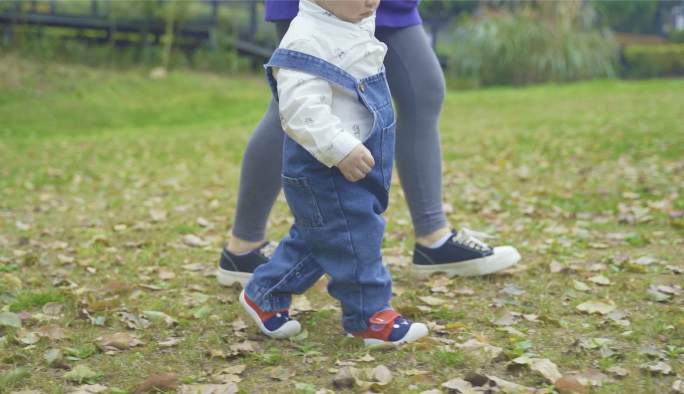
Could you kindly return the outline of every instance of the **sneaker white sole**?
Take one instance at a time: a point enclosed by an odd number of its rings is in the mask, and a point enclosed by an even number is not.
[[[219,284],[226,286],[231,286],[236,283],[239,283],[244,288],[251,278],[253,274],[249,273],[238,272],[226,270],[219,267],[216,276]]]
[[[428,335],[429,331],[426,325],[422,323],[413,323],[405,336],[401,340],[391,342],[398,345],[399,344],[415,342],[415,341]],[[381,343],[387,342],[379,339],[369,338],[364,338],[364,345],[368,346]],[[347,337],[353,337],[350,333]]]
[[[256,311],[248,305],[244,297],[244,289],[240,294],[239,299],[240,303],[253,319],[263,333],[268,336],[275,339],[285,339],[299,334],[301,330],[301,326],[299,322],[295,320],[291,320],[284,324],[278,329],[274,331],[269,331],[263,324]]]
[[[413,264],[411,270],[412,275],[419,279],[426,279],[431,275],[438,272],[444,272],[448,277],[457,276],[470,277],[488,275],[498,272],[514,265],[521,260],[521,256],[515,247],[509,246],[493,247],[494,253],[486,257],[461,262],[440,264],[436,265],[419,265]]]

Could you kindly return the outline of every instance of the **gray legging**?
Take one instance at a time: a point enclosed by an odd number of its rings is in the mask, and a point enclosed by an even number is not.
[[[438,121],[445,93],[445,82],[438,60],[430,47],[422,25],[401,28],[376,27],[376,37],[388,46],[388,51],[384,62],[391,91],[397,111],[396,150],[395,156],[399,175],[410,211],[416,235],[424,236],[446,226],[447,222],[442,207],[441,151],[438,126]],[[248,241],[260,241],[264,239],[268,217],[281,188],[282,151],[284,133],[281,126],[277,104],[272,100],[266,113],[252,135],[245,152],[242,164],[239,194],[233,235]],[[283,37],[289,26],[289,21],[275,22],[279,40]]]

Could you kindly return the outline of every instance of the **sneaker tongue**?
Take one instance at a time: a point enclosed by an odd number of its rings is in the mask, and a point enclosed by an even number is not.
[[[385,326],[393,323],[395,319],[402,316],[394,310],[386,310],[377,313],[370,318],[369,323],[373,326]]]

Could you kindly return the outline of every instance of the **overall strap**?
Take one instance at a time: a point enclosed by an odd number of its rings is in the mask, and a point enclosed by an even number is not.
[[[305,73],[318,77],[357,94],[357,80],[350,74],[344,70],[324,60],[310,55],[295,51],[283,49],[277,49],[265,66],[267,78],[275,100],[278,101],[277,85],[274,77],[272,68],[275,67],[288,69]]]

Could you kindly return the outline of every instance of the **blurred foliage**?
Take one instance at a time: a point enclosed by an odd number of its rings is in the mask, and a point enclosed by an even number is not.
[[[235,72],[250,68],[252,60],[238,56],[235,43],[241,32],[248,33],[250,26],[250,3],[241,1],[217,7],[216,51],[209,50],[209,42],[201,42],[193,38],[182,37],[178,34],[187,23],[211,23],[212,6],[209,2],[189,1],[138,1],[132,0],[98,1],[94,9],[92,1],[78,1],[66,0],[53,3],[45,0],[37,1],[22,0],[18,5],[21,12],[50,13],[54,9],[58,15],[92,16],[96,12],[99,17],[109,21],[109,32],[98,30],[81,30],[23,25],[14,26],[12,38],[0,42],[0,51],[13,52],[37,60],[66,62],[114,68],[127,68],[140,65],[151,66],[163,65],[169,68],[192,68],[210,71]],[[163,21],[167,29],[160,34],[158,42],[146,48],[143,42],[144,23],[139,33],[117,32],[117,25],[124,20]],[[275,41],[273,24],[264,22],[257,16],[258,23],[252,39],[272,47]],[[0,10],[16,7],[14,2],[0,2]],[[260,3],[257,12],[262,14],[264,9]],[[150,32],[149,43],[153,41]]]
[[[162,63],[163,53],[163,46],[153,46],[145,50],[141,45],[113,46],[79,41],[75,39],[64,39],[54,35],[28,34],[22,36],[21,42],[13,47],[10,51],[25,58],[43,62],[59,62],[118,69],[126,69],[141,66],[155,66]],[[207,44],[191,50],[174,50],[170,55],[168,67],[172,69],[182,69],[189,68],[203,71],[236,73],[246,71],[251,68],[251,59],[239,56],[231,48],[233,37],[219,34],[218,39],[220,50],[212,51]]]
[[[660,34],[659,27],[656,22],[656,18],[659,11],[659,0],[616,0],[610,1],[592,0],[588,2],[599,12],[604,23],[614,31],[639,34]],[[422,0],[419,6],[420,12],[426,19],[435,18],[452,18],[458,16],[462,13],[473,13],[478,7],[500,7],[505,8],[520,2],[520,0],[471,0],[467,1],[459,0],[453,1],[431,0]],[[668,1],[660,2],[661,11],[665,11],[676,3]]]
[[[478,1],[468,0],[462,0],[446,1],[436,0],[429,1],[422,0],[419,5],[419,11],[424,18],[448,18],[457,16],[464,12],[468,12],[470,13],[475,11],[479,5]]]
[[[684,43],[684,29],[682,30],[677,30],[671,33],[670,34],[668,38],[670,42],[681,44]]]
[[[636,0],[634,1],[592,1],[592,5],[596,7],[604,16],[607,24],[612,30],[626,33],[649,34],[656,34],[660,33],[655,25],[655,20],[658,9],[658,0]]]
[[[598,13],[595,8],[578,0],[557,2],[524,2],[504,7],[481,10],[473,17],[463,17],[455,30],[456,39],[450,61],[450,72],[453,77],[475,81],[480,85],[518,85],[553,81],[562,82],[615,76],[619,50],[619,46],[613,39],[610,30],[599,25]]]
[[[622,46],[625,47],[635,45],[660,45],[667,44],[669,41],[661,36],[655,35],[634,34],[628,33],[615,33],[614,36],[615,40]]]
[[[632,46],[625,48],[624,53],[625,65],[625,75],[630,78],[648,78],[661,77],[684,76],[684,44],[667,44],[669,45],[651,46]]]

